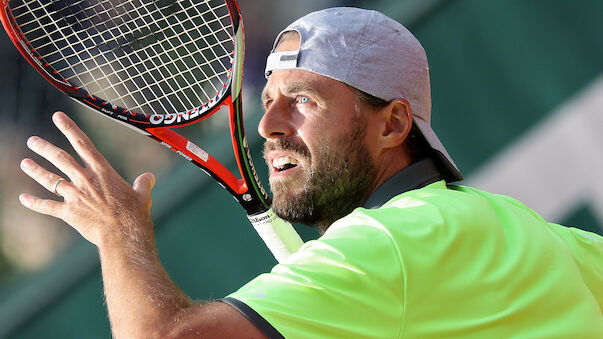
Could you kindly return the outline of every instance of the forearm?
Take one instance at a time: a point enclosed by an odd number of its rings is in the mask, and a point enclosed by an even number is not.
[[[191,301],[176,285],[169,277],[159,259],[151,226],[145,225],[141,227],[132,225],[119,234],[112,234],[104,237],[99,249],[106,301],[113,334],[115,338],[160,338],[170,328],[177,314],[192,305]]]

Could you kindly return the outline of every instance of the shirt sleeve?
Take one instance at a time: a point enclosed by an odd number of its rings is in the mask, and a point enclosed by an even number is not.
[[[402,324],[404,303],[403,296],[404,286],[401,261],[389,234],[383,226],[362,212],[357,211],[332,225],[320,239],[308,242],[285,262],[276,266],[270,273],[260,275],[224,300],[230,304],[235,300],[250,308],[286,338],[353,338],[357,337],[368,338],[398,338]],[[246,312],[242,311],[256,326],[260,326]]]

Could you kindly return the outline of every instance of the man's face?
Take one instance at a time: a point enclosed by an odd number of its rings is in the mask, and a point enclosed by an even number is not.
[[[323,231],[334,221],[344,216],[364,202],[374,181],[374,172],[370,152],[365,140],[365,119],[358,109],[355,90],[338,81],[303,70],[279,70],[271,75],[262,96],[263,103],[266,110],[258,128],[261,135],[266,139],[264,156],[270,170],[270,184],[274,197],[273,209],[281,217],[289,221],[319,226]]]

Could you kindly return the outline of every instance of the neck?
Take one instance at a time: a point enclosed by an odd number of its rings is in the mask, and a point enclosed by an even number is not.
[[[378,163],[377,170],[377,174],[369,192],[366,197],[367,200],[376,190],[392,177],[412,164],[411,159],[406,154],[406,153],[400,150],[391,150],[383,155]]]
[[[426,186],[432,183],[442,180],[442,175],[431,157],[418,161],[405,168],[390,178],[374,192],[364,204],[363,207],[369,209],[378,208],[393,197],[399,194]]]

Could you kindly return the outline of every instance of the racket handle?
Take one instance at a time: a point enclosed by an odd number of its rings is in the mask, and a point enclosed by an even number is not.
[[[265,243],[276,259],[280,263],[287,259],[290,255],[298,250],[302,246],[303,241],[290,223],[280,218],[274,213],[272,209],[267,210],[269,211],[253,215],[249,215],[248,217],[253,226]]]

